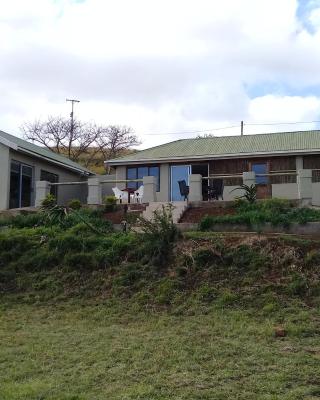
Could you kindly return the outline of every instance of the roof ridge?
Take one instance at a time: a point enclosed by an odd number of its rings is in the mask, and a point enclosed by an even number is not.
[[[249,137],[260,136],[273,135],[290,134],[307,133],[316,132],[320,133],[320,129],[315,129],[311,130],[293,131],[273,132],[258,133],[252,134],[246,134],[240,135],[242,134],[237,135],[217,136],[201,137],[189,138],[179,139],[182,140],[192,140],[213,139],[231,138],[238,137]],[[175,142],[173,141],[165,144],[171,143]],[[151,147],[153,148],[157,147],[155,146],[156,147]]]

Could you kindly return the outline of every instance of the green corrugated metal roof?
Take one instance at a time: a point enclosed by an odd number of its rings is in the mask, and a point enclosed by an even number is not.
[[[142,161],[161,161],[161,159],[179,159],[207,157],[219,157],[237,155],[251,155],[263,153],[271,154],[274,153],[299,152],[315,150],[320,151],[320,130],[315,130],[311,131],[286,132],[276,133],[217,137],[188,139],[183,139],[140,151],[130,155],[108,161],[111,164],[117,164]]]
[[[24,140],[18,137],[14,136],[0,130],[0,136],[7,141],[12,143],[18,147],[17,151],[21,150],[21,151],[25,150],[32,153],[36,156],[44,157],[50,162],[57,162],[63,164],[68,168],[75,169],[86,174],[92,174],[92,172],[77,163],[72,161],[66,157],[53,152],[43,147],[38,146]]]

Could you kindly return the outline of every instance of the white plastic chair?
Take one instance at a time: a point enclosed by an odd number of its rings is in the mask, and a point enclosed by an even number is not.
[[[134,193],[134,198],[137,203],[142,203],[143,195],[144,191],[144,187],[142,184]]]
[[[120,202],[128,202],[128,192],[123,191],[118,188],[119,187],[113,187],[112,190],[115,196],[119,201]]]

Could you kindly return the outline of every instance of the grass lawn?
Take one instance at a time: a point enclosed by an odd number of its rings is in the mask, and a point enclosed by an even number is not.
[[[46,399],[98,399],[255,399],[278,400],[320,398],[320,327],[319,310],[296,306],[267,314],[262,311],[212,308],[205,313],[195,312],[190,315],[174,315],[163,312],[147,313],[124,311],[105,305],[80,304],[75,301],[53,305],[4,303],[0,306],[0,400]],[[286,337],[278,338],[274,337],[274,328],[281,324],[287,331]]]

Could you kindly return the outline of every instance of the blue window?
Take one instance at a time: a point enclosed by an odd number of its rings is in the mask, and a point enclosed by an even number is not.
[[[254,171],[256,175],[256,184],[268,184],[268,176],[258,176],[261,174],[268,174],[268,167],[267,163],[258,163],[256,164],[252,164],[252,171]]]
[[[127,168],[127,178],[128,180],[133,179],[137,179],[137,168]],[[137,182],[127,182],[127,187],[130,188],[137,189]]]
[[[127,170],[127,178],[128,180],[133,179],[143,179],[144,176],[155,176],[157,179],[157,186],[156,191],[160,191],[160,170],[159,166],[150,166],[152,167],[144,166],[140,166],[136,167],[128,167]],[[129,188],[138,189],[142,184],[142,182],[127,182],[127,187]]]

